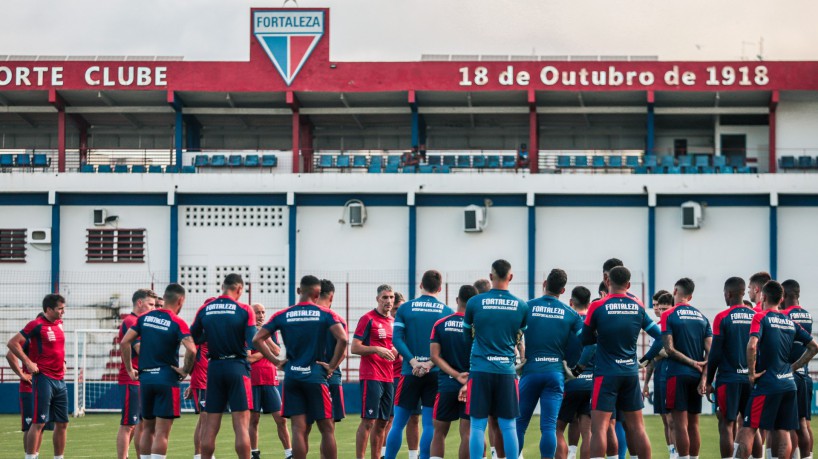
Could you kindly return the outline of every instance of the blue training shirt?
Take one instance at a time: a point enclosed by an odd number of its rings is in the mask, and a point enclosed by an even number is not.
[[[795,341],[805,345],[813,339],[811,335],[778,310],[765,309],[755,314],[753,320],[750,331],[750,336],[759,337],[756,367],[756,373],[765,372],[762,376],[755,381],[753,392],[760,395],[771,394],[796,390],[796,386],[791,368],[789,355]]]
[[[566,351],[571,337],[576,336],[582,329],[582,319],[578,313],[554,296],[545,295],[539,298],[528,301],[527,327],[524,333],[526,362],[523,368],[523,376],[531,373],[550,372],[563,372],[563,366],[562,361],[566,359]]]
[[[468,301],[464,319],[464,327],[471,330],[473,339],[470,366],[470,372],[478,372],[502,374],[515,374],[515,347],[521,335],[527,325],[528,306],[526,302],[514,296],[507,290],[492,289],[488,292],[473,297]]]
[[[688,304],[678,304],[662,314],[661,323],[662,334],[672,336],[674,348],[686,356],[698,362],[705,358],[705,340],[713,336],[709,320],[696,308]],[[671,357],[668,362],[667,377],[684,376],[701,377],[701,372],[690,366]]]
[[[813,321],[812,316],[807,310],[798,305],[792,306],[782,312],[795,323],[803,328],[807,333],[812,334]],[[791,348],[790,357],[790,362],[793,363],[797,361],[803,354],[806,350],[805,346],[799,342],[796,341]],[[808,375],[808,364],[796,371],[802,375]]]
[[[470,348],[471,342],[463,326],[464,313],[455,313],[437,321],[434,326],[430,338],[430,342],[440,344],[440,357],[448,363],[452,368],[461,373],[469,371]],[[438,372],[438,392],[454,392],[459,391],[462,385],[454,378],[443,371]]]
[[[430,295],[423,295],[401,305],[398,309],[393,326],[393,344],[403,358],[401,375],[412,375],[411,359],[416,359],[420,362],[425,362],[430,360],[429,338],[435,323],[441,319],[454,313],[447,305]],[[440,371],[435,366],[432,371]]]
[[[582,373],[577,378],[565,382],[564,387],[565,392],[576,391],[591,391],[593,386],[594,360],[592,357],[586,364]],[[579,361],[582,354],[583,348],[579,335],[573,334],[568,335],[568,343],[566,348],[565,357],[567,365],[571,368],[575,366]],[[587,314],[579,313],[578,314],[583,324]]]
[[[755,311],[742,303],[731,306],[716,315],[713,322],[713,339],[708,364],[708,372],[715,372],[717,385],[728,383],[749,383],[746,350],[750,335],[750,329]]]
[[[179,386],[178,373],[170,367],[174,366],[179,367],[179,345],[184,338],[191,334],[186,323],[171,311],[166,309],[155,309],[140,316],[132,328],[141,339],[139,366],[139,379],[142,384],[157,384]]]
[[[339,317],[330,310],[305,301],[275,313],[263,327],[273,335],[276,331],[281,331],[282,340],[286,350],[287,363],[285,367],[285,377],[300,381],[314,383],[327,383],[327,373],[325,368],[315,362],[326,359],[326,339],[331,326],[341,323]]]
[[[637,342],[642,328],[655,339],[660,339],[661,335],[660,329],[648,315],[645,309],[637,299],[625,294],[613,294],[590,304],[581,336],[582,343],[586,346],[597,342],[594,375],[615,376],[634,376],[638,375],[639,366],[636,354]]]
[[[228,296],[224,295],[205,303],[197,312],[191,327],[191,334],[197,344],[206,342],[208,346],[208,356],[209,360],[226,359],[246,359],[247,351],[252,348],[252,339],[256,332],[255,316],[250,306],[237,302]]]

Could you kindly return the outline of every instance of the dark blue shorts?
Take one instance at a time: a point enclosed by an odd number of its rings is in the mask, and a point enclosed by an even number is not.
[[[388,420],[392,414],[392,409],[394,397],[394,387],[393,383],[381,381],[367,380],[361,380],[359,384],[361,389],[362,405],[361,417],[365,419],[375,419]]]
[[[716,383],[716,405],[719,414],[724,421],[735,421],[741,412],[742,419],[747,414],[746,409],[752,388],[749,382],[745,383]]]
[[[28,431],[32,423],[34,415],[33,414],[34,405],[33,400],[33,392],[19,392],[21,420],[21,430],[24,432]],[[50,431],[54,430],[54,422],[47,422],[44,429]]]
[[[421,377],[417,377],[413,375],[402,375],[395,389],[395,405],[408,410],[416,410],[419,403],[423,407],[433,407],[435,402],[435,398],[438,392],[438,379],[436,373],[429,373],[425,376]]]
[[[702,397],[698,392],[698,386],[700,382],[700,377],[683,375],[671,376],[667,379],[666,400],[665,404],[668,411],[685,411],[692,414],[697,414],[701,413],[702,405]]]
[[[142,418],[148,420],[154,419],[157,417],[165,419],[172,419],[180,417],[181,413],[181,408],[180,389],[178,385],[156,384],[146,384],[142,383],[140,389],[140,398]]]
[[[276,386],[272,385],[256,385],[252,387],[253,402],[252,411],[264,413],[268,414],[273,413],[277,413],[281,411],[281,398]]]
[[[557,419],[568,424],[576,420],[580,416],[590,416],[591,406],[591,390],[586,391],[568,391],[564,392],[564,397],[558,413]]]
[[[195,414],[199,414],[205,410],[206,402],[206,389],[191,389],[191,393],[193,404]]]
[[[50,421],[61,423],[68,423],[68,395],[66,386],[64,381],[52,379],[40,373],[33,376],[32,380],[33,396],[33,424],[47,423]]]
[[[466,412],[469,416],[481,419],[490,416],[507,419],[515,419],[520,416],[518,380],[514,374],[501,374],[478,372],[471,372],[467,386],[468,390]]]
[[[207,388],[205,409],[206,413],[222,413],[229,407],[231,411],[236,412],[245,411],[253,408],[253,398],[249,364],[244,360],[233,359],[229,360],[210,360],[207,375]]]
[[[796,405],[797,391],[787,391],[787,392],[771,394],[751,394],[745,412],[747,413],[744,418],[744,426],[758,429],[771,430],[797,430],[799,426],[797,409]]]
[[[421,415],[422,413],[422,407],[420,397],[417,401],[417,405],[413,408],[411,408],[411,415]],[[394,386],[392,387],[397,388],[401,380],[401,376],[394,378],[393,382]],[[393,412],[392,415],[394,414]]]
[[[594,377],[594,386],[592,396],[592,410],[596,410],[613,413],[615,409],[627,412],[638,411],[643,409],[643,403],[639,378],[637,375],[629,376],[607,376],[601,375]]]
[[[332,419],[333,415],[332,410],[332,400],[327,383],[314,383],[299,381],[292,378],[285,378],[283,388],[282,415],[287,418],[299,415],[306,415],[308,420],[319,420]]]
[[[139,385],[125,384],[119,384],[118,386],[120,398],[121,412],[121,416],[120,425],[125,426],[132,426],[139,423],[141,410],[140,405]]]
[[[797,388],[797,406],[799,419],[804,418],[809,422],[811,419],[811,414],[813,395],[813,382],[810,376],[795,372],[794,374],[794,378]]]
[[[459,392],[450,392],[439,392],[436,396],[433,412],[433,419],[438,421],[447,422],[451,422],[460,419],[470,419],[466,412],[466,403],[458,400]]]
[[[330,384],[329,386],[333,409],[332,410],[333,414],[333,418],[335,422],[339,422],[345,418],[345,412],[344,395],[343,388],[341,384]]]
[[[652,401],[654,409],[654,414],[669,414],[669,410],[666,409],[666,395],[667,383],[666,379],[654,379],[653,390],[653,396]]]

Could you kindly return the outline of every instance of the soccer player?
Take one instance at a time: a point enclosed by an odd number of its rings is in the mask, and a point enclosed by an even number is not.
[[[68,395],[64,380],[65,368],[65,338],[62,319],[65,309],[65,298],[58,294],[50,294],[45,296],[42,302],[43,312],[9,340],[8,347],[16,357],[22,361],[27,371],[32,375],[32,385],[34,405],[34,416],[33,423],[26,433],[25,459],[33,459],[37,457],[43,429],[48,422],[54,422],[53,443],[55,459],[63,459],[67,435],[68,413]],[[27,340],[29,345],[28,354],[23,350]]]
[[[765,284],[771,280],[771,276],[768,272],[758,272],[749,277],[748,294],[751,302],[755,304],[754,311],[760,313],[763,309],[762,289]]]
[[[797,388],[797,405],[800,428],[796,430],[796,445],[799,449],[801,458],[806,459],[812,457],[813,443],[813,436],[810,424],[813,392],[813,383],[808,370],[808,366],[806,365],[794,372],[794,378]],[[782,286],[784,290],[783,314],[810,334],[812,334],[813,320],[812,315],[799,304],[800,294],[800,284],[796,281],[791,279],[783,282]],[[794,364],[805,350],[801,343],[795,342],[792,347],[789,361]]]
[[[510,262],[501,259],[493,262],[490,277],[492,288],[489,292],[472,297],[468,302],[464,318],[464,327],[473,337],[469,379],[466,392],[467,402],[467,413],[470,417],[470,458],[475,459],[484,457],[485,433],[489,415],[497,417],[507,458],[518,458],[519,452],[515,419],[520,416],[515,365],[515,347],[526,327],[528,306],[526,302],[512,295],[508,290],[513,275]]]
[[[739,277],[730,277],[725,282],[723,291],[727,308],[716,315],[713,322],[713,339],[707,367],[706,390],[709,398],[715,390],[720,442],[721,458],[729,458],[733,456],[737,447],[735,440],[738,432],[737,421],[739,414],[743,417],[748,414],[746,409],[752,388],[747,378],[747,365],[746,352],[754,311],[742,302],[745,292],[745,281]],[[756,454],[763,455],[759,436]]]
[[[165,303],[164,307],[147,312],[139,317],[136,323],[132,325],[121,340],[121,358],[126,371],[134,381],[140,379],[140,400],[142,420],[142,433],[140,437],[141,459],[166,459],[169,436],[174,419],[180,417],[180,391],[179,383],[192,371],[196,350],[187,325],[178,315],[184,303],[185,291],[181,285],[173,283],[167,286],[164,295]],[[138,369],[133,367],[132,346],[140,338],[140,365]],[[179,363],[178,352],[181,343],[185,348],[183,369],[178,367]]]
[[[386,459],[395,459],[402,443],[403,431],[419,400],[422,406],[422,434],[420,440],[420,457],[429,457],[433,433],[433,409],[438,387],[437,375],[439,371],[430,359],[430,346],[429,337],[436,322],[444,317],[453,314],[453,311],[435,296],[442,290],[442,274],[435,270],[428,270],[423,274],[420,285],[421,295],[417,298],[404,303],[397,312],[394,323],[394,346],[404,359],[401,378],[395,391],[394,421],[386,440]]]
[[[500,433],[499,426],[495,417],[489,416],[488,428],[489,432],[488,436],[491,447],[491,459],[505,459],[502,435]],[[473,283],[473,285],[477,290],[478,294],[482,294],[491,290],[491,282],[489,279],[481,278]],[[518,344],[518,350],[522,350],[524,346],[522,340]]]
[[[582,437],[582,443],[580,457],[588,459],[590,449],[590,404],[593,385],[593,364],[592,359],[578,378],[567,380],[564,385],[564,394],[557,417],[556,433],[557,443],[556,457],[572,459],[576,457],[578,439],[572,439],[569,431],[569,445],[565,442],[564,433],[566,427],[576,423],[577,437]],[[584,323],[591,297],[591,292],[583,286],[577,286],[572,290],[569,305],[579,316]],[[570,334],[565,355],[566,365],[572,367],[578,363],[583,349],[578,336]]]
[[[390,314],[395,298],[394,290],[391,286],[384,284],[377,288],[377,307],[360,318],[355,330],[351,348],[352,353],[361,356],[359,374],[362,397],[361,421],[356,434],[356,459],[365,459],[367,440],[371,439],[371,459],[378,459],[381,446],[384,440],[386,425],[391,413],[394,396],[393,375],[393,362],[397,353],[393,346],[393,319]]]
[[[458,459],[469,459],[469,419],[465,411],[465,403],[459,400],[459,391],[468,382],[470,351],[470,340],[464,332],[463,319],[468,300],[477,294],[477,290],[471,285],[464,285],[460,287],[456,301],[458,307],[457,312],[438,321],[434,325],[430,338],[430,350],[432,362],[440,369],[438,376],[438,393],[435,400],[434,411],[434,434],[431,447],[431,459],[443,459],[445,451],[445,441],[451,422],[459,419],[460,445]]]
[[[306,459],[308,451],[308,419],[314,420],[322,436],[321,444],[322,456],[328,459],[336,459],[337,455],[332,408],[332,402],[328,384],[328,380],[344,358],[348,341],[346,332],[341,324],[340,318],[333,312],[316,304],[321,292],[321,281],[313,275],[305,275],[300,281],[298,303],[274,314],[268,322],[253,337],[252,343],[270,362],[276,362],[275,357],[268,346],[263,346],[264,342],[279,330],[286,350],[286,359],[283,398],[283,416],[291,419],[293,434],[293,459]],[[336,345],[331,359],[326,363],[326,339],[329,332],[336,338]]]
[[[701,443],[699,428],[699,416],[706,384],[706,367],[712,339],[712,332],[709,320],[696,308],[690,304],[695,288],[694,282],[688,278],[681,278],[676,283],[673,291],[675,306],[662,314],[661,324],[663,345],[669,357],[667,375],[666,408],[672,412],[674,430],[674,438],[680,459],[698,459]]]
[[[605,277],[610,296],[590,304],[581,336],[584,345],[597,344],[594,373],[594,390],[592,398],[591,458],[602,458],[606,454],[608,439],[607,434],[613,411],[617,409],[622,411],[631,446],[639,457],[650,458],[651,448],[644,427],[642,412],[643,404],[638,376],[639,366],[636,355],[637,342],[642,328],[658,342],[661,335],[660,329],[649,317],[639,301],[627,293],[630,286],[630,271],[622,265],[611,269]],[[653,358],[647,355],[642,359]]]
[[[667,366],[668,360],[665,352],[663,356],[658,356],[649,363],[646,369],[646,376],[643,388],[643,396],[647,398],[650,394],[649,387],[649,383],[652,376],[654,381],[653,388],[653,398],[654,414],[659,414],[663,422],[663,429],[670,459],[676,459],[678,455],[675,444],[673,429],[673,420],[670,411],[666,409],[665,402],[665,397],[667,381]],[[663,313],[674,306],[674,302],[673,295],[665,290],[661,290],[652,296],[654,313],[659,321]]]
[[[253,349],[248,359],[251,365],[251,382],[253,397],[253,405],[250,415],[249,433],[252,459],[260,459],[261,455],[258,446],[258,427],[262,412],[272,414],[277,429],[277,433],[284,450],[285,459],[291,459],[292,451],[289,432],[287,428],[286,421],[281,415],[281,398],[277,388],[279,384],[275,365],[264,357],[259,351]],[[258,302],[251,306],[254,312],[257,329],[264,325],[266,312],[264,306]],[[276,342],[275,334],[270,336],[262,345],[266,345],[274,356],[279,357],[280,349]]]
[[[121,407],[121,419],[116,441],[118,459],[127,459],[131,441],[133,439],[137,455],[142,455],[140,442],[141,428],[139,424],[139,417],[141,410],[139,402],[139,381],[132,379],[123,364],[120,368],[118,376],[118,383]],[[133,309],[123,320],[119,330],[118,337],[120,342],[130,328],[135,325],[139,316],[152,310],[156,305],[157,294],[149,289],[139,289],[132,296]],[[134,369],[138,369],[138,350],[139,344],[137,341],[132,347],[132,365]]]
[[[252,407],[252,396],[249,364],[247,358],[256,327],[254,314],[250,306],[239,302],[244,290],[244,282],[240,275],[233,273],[226,276],[222,284],[222,295],[205,304],[199,308],[190,329],[193,339],[199,344],[206,341],[208,349],[207,389],[205,403],[206,418],[200,433],[202,459],[211,459],[215,448],[216,437],[221,425],[222,415],[229,404],[235,436],[235,449],[239,457],[245,458],[250,457],[249,422],[249,411]]]
[[[517,436],[520,450],[524,447],[525,433],[538,402],[541,410],[540,421],[540,458],[554,458],[557,446],[556,429],[557,417],[564,393],[564,377],[563,362],[571,335],[575,336],[582,330],[582,318],[572,309],[558,299],[564,293],[567,282],[567,275],[563,269],[552,269],[543,284],[544,296],[528,301],[527,327],[524,334],[526,345],[525,363],[522,368],[522,375],[519,383],[520,415],[517,419]]]
[[[739,431],[738,440],[739,446],[736,458],[749,459],[756,430],[762,428],[768,431],[768,445],[773,446],[772,456],[778,458],[789,458],[792,451],[789,431],[798,429],[797,388],[794,380],[793,373],[807,364],[818,351],[818,345],[808,333],[777,309],[783,298],[784,290],[780,283],[769,281],[762,288],[764,310],[754,315],[750,331],[750,337],[746,351],[748,367],[748,376],[753,386],[744,421],[744,427]],[[792,346],[796,342],[806,345],[806,350],[793,364],[789,363]]]

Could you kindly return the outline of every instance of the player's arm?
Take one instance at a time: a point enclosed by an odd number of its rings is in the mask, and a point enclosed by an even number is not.
[[[704,358],[703,362],[704,364],[700,381],[698,388],[699,395],[706,395],[708,385],[706,381],[709,372],[708,365],[709,356],[711,348],[712,340],[712,336],[707,336],[704,341]],[[708,330],[709,332],[709,325]]]
[[[267,340],[271,339],[271,331],[265,326],[260,328],[259,328],[253,337],[252,340],[253,347],[261,353],[263,357],[274,363],[278,362],[271,350],[266,344]]]
[[[30,360],[23,350],[23,345],[25,344],[26,338],[19,332],[8,341],[7,346],[14,356],[21,360],[31,374],[36,374],[39,370],[37,364]]]
[[[346,332],[341,323],[336,323],[329,327],[329,329],[336,341],[336,345],[331,359],[329,363],[321,362],[316,362],[323,366],[328,372],[327,377],[329,378],[332,374],[340,365],[346,356],[346,350],[348,343],[348,337]]]
[[[376,354],[385,359],[391,361],[395,360],[394,354],[388,349],[378,346],[366,346],[361,340],[356,337],[354,337],[352,342],[351,353],[362,356]]]
[[[132,345],[139,336],[138,332],[134,328],[130,328],[126,334],[125,334],[120,342],[121,359],[124,367],[129,376],[134,380],[138,380],[138,372],[132,368]]]
[[[805,365],[810,362],[813,357],[818,353],[818,345],[809,333],[798,324],[796,322],[796,335],[795,340],[801,342],[806,346],[806,350],[798,360],[792,364],[792,370],[795,371],[801,368]]]
[[[174,368],[180,375],[182,380],[183,379],[192,372],[197,351],[195,344],[191,336],[187,336],[182,339],[181,344],[185,347],[185,352],[183,360],[183,366],[181,369],[174,367]]]
[[[662,335],[663,345],[669,357],[697,369],[698,371],[702,371],[704,365],[678,351],[675,347],[672,334],[666,333]]]
[[[748,366],[748,377],[752,385],[758,378],[759,378],[763,375],[765,371],[759,372],[761,373],[756,373],[756,358],[758,346],[759,338],[758,336],[753,336],[751,335],[747,345],[746,351],[746,355]]]
[[[190,334],[193,339],[195,344],[201,344],[204,340],[204,333],[201,315],[197,312],[194,318],[194,320],[190,327]]]
[[[21,365],[20,361],[14,354],[10,349],[6,355],[7,362],[12,370],[22,381],[29,382],[31,381],[31,375],[24,372]]]
[[[405,340],[406,338],[406,330],[401,313],[401,309],[399,309],[394,322],[393,331],[393,345],[398,352],[403,357],[405,361],[409,363],[413,370],[422,364],[417,360],[409,348]]]
[[[713,336],[707,361],[707,374],[706,385],[711,386],[713,382],[719,365],[723,357],[723,338],[721,334]]]
[[[654,372],[655,367],[655,363],[652,359],[647,365],[646,370],[646,374],[642,392],[644,397],[649,397],[649,383],[651,379]]]

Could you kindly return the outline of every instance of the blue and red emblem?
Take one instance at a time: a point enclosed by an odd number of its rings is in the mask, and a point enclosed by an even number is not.
[[[253,12],[253,33],[281,75],[288,87],[302,68],[324,34],[325,26],[324,11],[306,10],[264,10]]]

